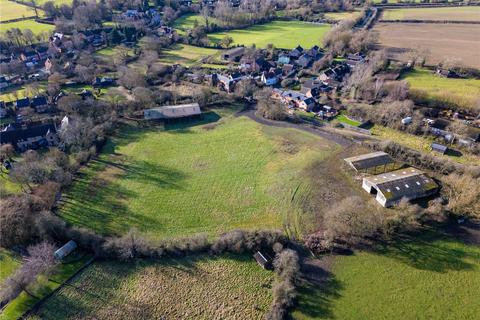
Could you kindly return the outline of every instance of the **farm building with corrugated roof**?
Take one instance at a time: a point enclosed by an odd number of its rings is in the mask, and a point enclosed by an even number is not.
[[[349,165],[357,171],[367,170],[371,168],[375,168],[381,166],[385,167],[389,164],[394,162],[388,153],[381,152],[375,152],[361,155],[344,159]]]
[[[377,201],[384,207],[388,207],[396,204],[403,198],[410,200],[429,196],[436,193],[438,190],[438,186],[434,180],[426,175],[425,173],[415,168],[410,167],[407,168],[364,178],[362,186],[364,190],[375,196]]]
[[[201,115],[201,111],[200,107],[198,103],[194,103],[190,104],[186,104],[171,106],[166,106],[149,109],[144,110],[144,118],[147,120],[161,120],[176,119],[181,118],[192,117]]]

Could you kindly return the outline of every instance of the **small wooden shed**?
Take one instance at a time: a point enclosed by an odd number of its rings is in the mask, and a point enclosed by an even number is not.
[[[449,147],[440,144],[434,143],[431,144],[432,151],[435,151],[441,153],[441,154],[445,154],[447,152],[448,148]]]
[[[258,264],[263,268],[266,269],[270,269],[272,265],[272,262],[270,257],[266,254],[262,253],[259,251],[257,251],[253,256]]]

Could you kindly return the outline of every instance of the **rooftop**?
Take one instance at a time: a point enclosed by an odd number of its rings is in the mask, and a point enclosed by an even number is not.
[[[438,188],[438,186],[433,179],[429,178],[424,172],[415,168],[411,167],[364,178],[364,180],[374,186],[383,193],[388,200],[392,201],[401,199],[403,197],[413,198],[420,196]]]
[[[375,167],[385,165],[393,162],[392,158],[387,153],[379,151],[381,152],[375,152],[361,155],[344,159],[345,161],[357,171]]]

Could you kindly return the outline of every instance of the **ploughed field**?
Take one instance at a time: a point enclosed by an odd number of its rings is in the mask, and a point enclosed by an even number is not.
[[[96,262],[48,299],[29,320],[45,319],[166,319],[263,319],[271,303],[271,284],[273,280],[273,273],[262,269],[250,256],[226,255],[220,257],[198,256],[155,263],[140,261],[134,264],[115,262]]]
[[[381,19],[386,20],[414,20],[437,21],[442,21],[446,20],[451,21],[480,21],[480,7],[440,7],[438,8],[412,8],[390,9],[384,10]]]
[[[219,122],[206,125],[194,122],[181,123],[175,126],[168,126],[166,131],[156,127],[142,129],[137,127],[123,127],[106,146],[100,156],[89,163],[63,198],[63,206],[58,212],[65,220],[76,225],[87,227],[103,234],[123,234],[134,226],[142,233],[154,238],[181,236],[203,233],[213,236],[225,231],[240,228],[252,229],[265,228],[278,228],[302,215],[301,204],[302,194],[308,191],[308,185],[302,175],[306,167],[330,154],[335,148],[325,141],[315,136],[292,129],[265,127],[243,117],[228,116]],[[220,117],[216,112],[204,114],[204,122]]]
[[[243,45],[250,46],[255,44],[257,48],[265,48],[268,44],[272,44],[277,48],[291,49],[299,45],[305,48],[309,48],[315,45],[322,45],[323,38],[330,29],[330,25],[326,24],[318,24],[295,21],[274,21],[269,23],[254,26],[244,29],[238,29],[222,32],[209,34],[208,36],[211,41],[217,43],[226,36],[232,37],[234,41],[234,45]]]
[[[359,252],[349,256],[339,256],[327,264],[332,274],[321,284],[304,285],[300,290],[298,307],[293,314],[293,319],[342,319],[346,320],[363,319],[429,319],[434,320],[457,319],[477,319],[480,312],[480,300],[477,295],[480,290],[480,247],[463,243],[443,234],[428,232],[420,236],[408,237],[389,246],[381,247],[371,252]]]
[[[377,32],[379,36],[379,45],[388,49],[392,57],[400,59],[406,59],[404,53],[411,49],[418,50],[428,50],[428,54],[426,62],[429,65],[435,65],[446,59],[459,59],[460,62],[468,67],[476,68],[480,68],[480,59],[478,55],[472,53],[480,52],[480,43],[479,39],[480,29],[480,25],[476,24],[470,24],[404,23],[377,23],[373,30]]]

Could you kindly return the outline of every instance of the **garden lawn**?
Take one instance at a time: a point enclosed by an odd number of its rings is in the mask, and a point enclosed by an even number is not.
[[[351,119],[347,116],[343,114],[341,114],[336,117],[337,121],[351,126],[358,127],[362,124],[361,123],[355,120]]]
[[[469,108],[473,108],[479,97],[480,87],[480,80],[474,79],[461,79],[445,78],[434,75],[433,72],[427,69],[416,69],[416,70],[408,72],[402,77],[405,80],[410,84],[411,95],[416,99],[427,100],[436,100],[468,109]]]
[[[327,24],[317,24],[295,21],[274,21],[260,25],[256,25],[246,29],[238,29],[224,32],[208,34],[208,38],[213,42],[218,43],[227,35],[233,38],[235,45],[243,45],[250,46],[254,44],[259,48],[265,48],[269,43],[279,48],[290,49],[300,45],[305,48],[309,48],[315,45],[321,46],[324,35],[328,32],[331,27]]]
[[[379,137],[383,140],[390,140],[412,149],[422,152],[430,153],[433,155],[461,163],[468,164],[475,164],[480,165],[480,157],[472,154],[462,154],[460,155],[447,153],[443,155],[439,153],[432,151],[431,145],[434,140],[434,136],[419,136],[407,133],[386,127],[375,125],[371,130],[373,135]]]
[[[0,175],[0,198],[10,194],[14,194],[18,193],[22,191],[21,186],[21,185],[11,180],[9,175],[5,172],[1,172]]]
[[[45,302],[36,314],[27,319],[111,319],[156,319],[160,317],[167,319],[237,319],[240,314],[242,319],[263,319],[272,299],[270,286],[273,279],[273,273],[265,270],[258,266],[251,256],[233,255],[225,255],[220,257],[204,256],[196,256],[174,260],[165,260],[158,263],[139,261],[134,264],[115,262],[96,262],[75,279],[71,286],[64,287]]]
[[[16,22],[0,24],[0,33],[6,32],[8,29],[17,28],[21,30],[25,30],[27,29],[31,30],[34,34],[47,33],[51,33],[55,28],[55,26],[49,24],[39,23],[32,19],[28,19],[30,20],[24,20]]]
[[[34,93],[29,90],[29,86],[27,85],[8,90],[0,95],[0,100],[2,101],[9,102],[26,97],[33,97]],[[38,89],[39,93],[41,93],[45,91],[47,86],[47,81],[39,81],[35,83],[38,85]]]
[[[317,286],[305,286],[300,290],[299,305],[293,314],[295,319],[341,319],[345,320],[362,319],[428,319],[432,320],[461,319],[477,319],[480,312],[480,300],[477,295],[480,290],[480,247],[468,246],[447,236],[428,232],[423,235],[400,241],[389,247],[380,248],[375,252],[360,252],[350,256],[336,256],[332,270],[333,275],[325,284]]]
[[[109,141],[99,158],[91,162],[64,197],[64,205],[58,212],[65,220],[78,226],[84,226],[104,234],[122,234],[134,227],[151,238],[161,238],[205,233],[213,237],[222,232],[238,228],[253,229],[281,227],[283,222],[299,220],[291,217],[301,214],[301,203],[296,203],[294,199],[300,199],[301,191],[292,196],[304,181],[299,174],[306,166],[329,155],[335,148],[325,141],[312,135],[296,130],[264,127],[244,117],[238,118],[228,116],[216,124],[210,124],[206,127],[197,122],[186,122],[168,126],[166,132],[157,127],[145,129],[134,127],[122,127],[113,140]],[[219,119],[219,114],[211,112],[204,115],[203,123]]]
[[[0,0],[0,21],[5,21],[24,17],[28,17],[35,16],[35,13],[33,9],[27,6],[23,5],[13,2],[5,0]],[[5,31],[4,27],[5,25],[1,23],[1,32]]]

